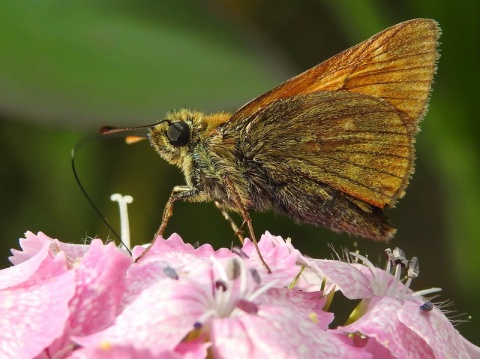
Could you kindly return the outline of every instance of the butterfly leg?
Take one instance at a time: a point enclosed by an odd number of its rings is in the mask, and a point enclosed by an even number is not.
[[[173,214],[173,206],[174,202],[178,200],[191,199],[191,198],[199,195],[200,191],[197,189],[186,186],[175,186],[172,191],[168,200],[164,208],[161,224],[155,234],[153,239],[147,248],[134,260],[137,262],[146,255],[153,245],[158,237],[159,236],[163,235],[167,225],[170,218]]]
[[[227,177],[225,177],[224,180],[228,190],[232,195],[237,208],[240,212],[242,216],[245,224],[246,222],[250,233],[250,238],[253,243],[258,255],[261,262],[266,269],[267,269],[268,273],[271,273],[271,270],[268,265],[265,261],[258,246],[258,242],[257,242],[253,227],[251,218],[243,203],[239,194],[231,180]]]
[[[239,241],[240,241],[242,245],[244,242],[243,231],[239,228],[226,210],[222,205],[220,202],[216,201],[214,202],[216,206],[221,212],[223,216],[229,223],[234,233],[239,239]]]

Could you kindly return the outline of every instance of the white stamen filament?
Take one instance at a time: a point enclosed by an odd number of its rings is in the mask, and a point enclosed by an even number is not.
[[[279,281],[279,279],[276,279],[261,287],[253,293],[250,295],[248,299],[251,301],[267,291],[269,289],[275,286]]]
[[[219,261],[215,257],[209,256],[212,262],[221,281],[225,284],[225,288],[221,287],[223,289],[217,288],[214,289],[213,300],[213,304],[215,308],[215,312],[221,317],[228,316],[234,307],[234,303],[232,303],[232,295],[233,286],[229,281],[228,276],[225,269]]]
[[[210,258],[215,269],[215,273],[218,278],[215,283],[222,282],[226,286],[220,285],[213,287],[213,298],[211,296],[210,309],[199,318],[198,322],[202,323],[209,318],[214,316],[221,317],[227,317],[233,314],[237,310],[241,310],[236,306],[240,300],[245,300],[251,302],[258,297],[277,284],[279,280],[274,280],[265,285],[259,287],[255,290],[252,290],[257,286],[249,287],[247,283],[248,279],[247,277],[248,273],[245,262],[241,259],[235,259],[239,266],[239,275],[235,278],[229,279],[225,268],[216,257],[211,256]],[[238,280],[237,285],[234,283]]]
[[[426,289],[418,291],[417,291],[410,296],[421,296],[430,295],[430,294],[439,292],[443,289],[442,288],[434,287],[435,288]]]
[[[211,257],[209,257],[217,271],[218,275],[219,275],[221,280],[226,283],[228,282],[228,277],[226,272],[224,268],[220,262],[212,255],[209,256]]]
[[[111,195],[110,199],[114,202],[118,202],[120,214],[121,232],[121,239],[124,245],[129,249],[131,248],[130,233],[127,205],[133,202],[133,197],[128,195],[124,196],[120,194],[116,193]]]
[[[373,277],[373,279],[372,283],[380,284],[384,284],[385,281],[380,281],[380,279],[377,274],[376,268],[370,260],[364,256],[354,252],[350,252],[349,254],[354,257],[361,260],[369,269]],[[385,292],[386,288],[387,287],[383,286],[382,287],[377,289],[379,289],[383,294]]]
[[[410,286],[413,279],[414,278],[408,277],[406,283],[405,281],[404,287],[399,290],[399,295],[406,295],[406,293]]]
[[[402,267],[400,263],[395,266],[395,270],[394,277],[392,283],[388,289],[385,294],[387,296],[396,297],[396,295],[395,294],[399,292],[399,285],[401,288],[402,284],[401,279],[400,281]]]
[[[365,257],[355,252],[350,252],[350,255],[362,261],[369,269],[373,277],[372,286],[376,295],[394,297],[400,299],[405,297],[407,291],[411,284],[413,278],[408,278],[404,285],[401,280],[401,274],[402,268],[401,264],[395,265],[395,271],[392,282],[389,287],[388,284],[390,276],[390,272],[392,268],[391,261],[388,259],[386,269],[383,273],[383,278],[379,278],[379,273],[375,270],[375,266]],[[435,287],[433,288],[417,291],[407,296],[412,297],[420,297],[441,291],[443,289]]]
[[[239,293],[245,293],[247,289],[247,270],[244,261],[239,261],[240,271],[240,279],[239,277],[240,282]]]
[[[386,268],[385,271],[389,273],[390,273],[391,269],[391,261],[389,260],[387,260]]]

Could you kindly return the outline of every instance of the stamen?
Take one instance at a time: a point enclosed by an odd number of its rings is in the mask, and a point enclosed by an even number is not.
[[[408,263],[408,261],[404,252],[404,251],[397,247],[393,250],[392,254],[393,258],[392,259],[393,264],[399,264],[403,267],[406,267]]]
[[[171,267],[168,266],[163,269],[163,273],[168,277],[172,279],[177,280],[179,279],[179,276],[175,269]]]
[[[121,234],[121,239],[124,245],[129,249],[131,248],[130,233],[127,205],[128,204],[133,202],[133,197],[128,195],[124,196],[120,194],[116,193],[116,194],[111,195],[110,199],[114,202],[118,202],[120,212]]]
[[[228,282],[228,277],[226,272],[224,268],[221,264],[215,257],[211,256],[210,255],[210,260],[211,260],[213,264],[216,269],[218,274],[223,282]]]
[[[215,310],[216,309],[210,309],[200,316],[200,317],[194,324],[194,328],[197,329],[198,329],[197,327],[201,328],[208,318],[213,317],[215,317],[217,313]]]
[[[414,293],[411,295],[416,297],[419,296],[423,296],[421,297],[435,293],[439,292],[443,289],[442,288],[434,287],[433,288],[421,290]]]
[[[258,312],[258,305],[250,301],[243,299],[239,299],[237,302],[237,307],[247,313],[252,314],[257,314]]]
[[[386,295],[392,297],[396,297],[395,293],[397,293],[398,287],[402,285],[400,278],[401,276],[402,264],[398,263],[395,268],[395,271],[393,280],[391,284],[386,293]]]
[[[373,277],[375,283],[380,283],[378,276],[376,272],[376,268],[370,260],[369,260],[364,256],[354,252],[350,252],[350,255],[356,258],[361,260],[369,269]]]
[[[106,340],[105,340],[101,342],[100,341],[99,347],[101,350],[106,351],[111,350],[112,346],[113,346],[112,343]]]
[[[308,315],[309,319],[315,324],[318,324],[319,320],[317,313],[314,312],[310,312]]]
[[[215,286],[217,290],[221,290],[220,289],[224,292],[227,291],[228,288],[226,283],[225,282],[221,280],[217,280],[216,282],[215,280]]]
[[[267,291],[271,288],[275,286],[279,281],[279,279],[275,279],[277,280],[274,280],[261,287],[251,295],[249,296],[249,300],[252,300],[256,298]]]
[[[305,265],[303,265],[300,270],[298,274],[295,277],[291,283],[289,284],[288,289],[293,289],[301,276],[305,268]],[[322,280],[322,284],[324,284],[323,282]],[[324,279],[325,281],[325,278]]]
[[[419,273],[419,262],[417,257],[413,257],[408,261],[408,265],[407,276],[408,278],[406,282],[405,281],[404,289],[401,293],[406,293],[407,289],[410,287],[412,280],[418,277]]]
[[[260,284],[261,283],[261,279],[260,275],[256,269],[252,268],[251,267],[250,272],[256,284]]]
[[[244,261],[239,261],[239,271],[240,277],[239,275],[240,284],[239,289],[240,293],[245,293],[247,289],[247,279],[246,266]]]
[[[412,278],[413,279],[418,277],[419,273],[419,262],[417,257],[413,257],[409,260],[408,265],[408,270],[407,272],[408,278]]]
[[[228,261],[226,270],[227,276],[229,280],[236,280],[241,275],[240,272],[240,266],[239,262],[236,258],[232,258],[232,260]]]
[[[275,286],[279,280],[274,280],[265,285],[260,287],[255,291],[256,286],[252,287],[247,285],[249,272],[243,259],[235,257],[230,259],[226,266],[221,264],[219,260],[211,256],[210,258],[213,264],[214,270],[214,287],[212,291],[208,296],[210,299],[210,309],[199,318],[196,322],[203,323],[210,317],[228,317],[237,310],[241,310],[247,313],[253,314],[257,313],[259,309],[258,304],[254,303],[255,299],[266,291]],[[257,285],[261,282],[258,272],[253,269],[249,269],[254,281]]]
[[[388,259],[386,265],[385,271],[388,273],[390,273],[391,269],[391,264],[392,252],[390,248],[388,248],[385,250],[385,254],[386,254]]]
[[[244,259],[248,259],[249,258],[247,254],[242,250],[238,247],[236,247],[236,246],[232,248],[232,252],[240,257]]]

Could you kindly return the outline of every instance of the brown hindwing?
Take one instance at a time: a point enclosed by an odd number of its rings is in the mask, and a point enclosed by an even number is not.
[[[263,148],[267,156],[274,156],[279,153],[295,168],[315,180],[324,183],[357,199],[381,208],[394,205],[397,199],[402,197],[413,170],[414,154],[414,136],[418,130],[418,124],[425,112],[438,57],[437,47],[441,29],[433,19],[415,19],[398,24],[300,74],[248,103],[234,113],[227,126],[234,128],[245,128],[247,138],[257,132],[271,148],[284,147],[283,151],[276,152]],[[309,136],[316,139],[299,145],[295,143],[302,136]],[[263,126],[270,129],[253,131],[253,126]],[[284,139],[289,137],[295,148],[290,148]],[[306,94],[305,101],[300,100]]]

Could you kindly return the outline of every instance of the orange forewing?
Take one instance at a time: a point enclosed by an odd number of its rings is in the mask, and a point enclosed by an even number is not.
[[[415,19],[392,26],[357,45],[338,54],[310,69],[296,76],[273,89],[249,102],[234,113],[232,120],[245,118],[272,102],[282,98],[324,90],[331,91],[347,91],[361,93],[381,98],[389,102],[399,110],[404,112],[415,122],[424,112],[436,68],[438,39],[441,33],[439,26],[433,19]]]

